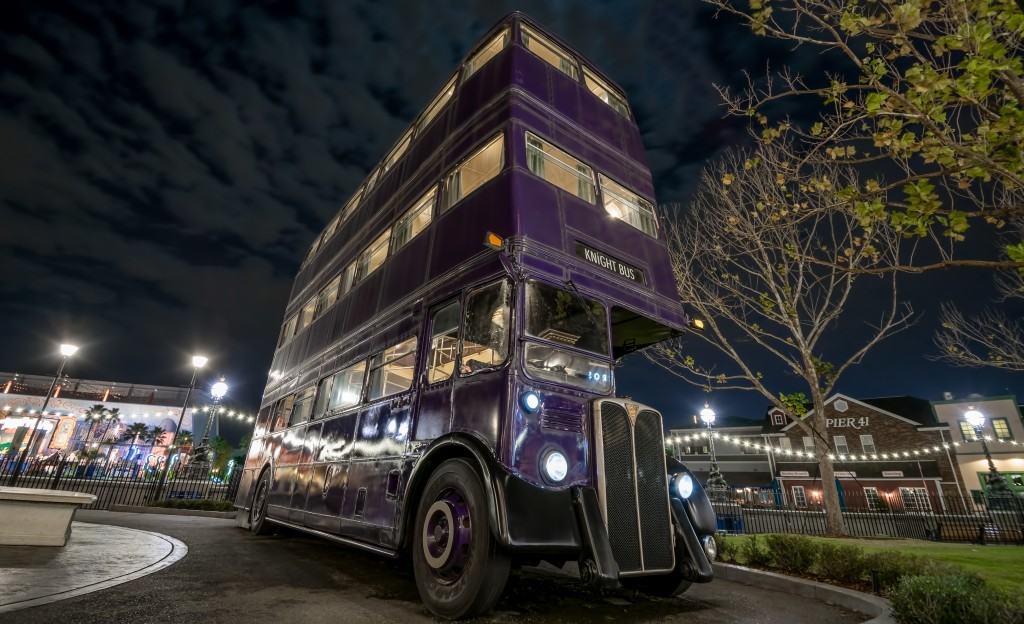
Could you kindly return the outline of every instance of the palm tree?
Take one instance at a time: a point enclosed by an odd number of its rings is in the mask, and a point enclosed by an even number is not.
[[[95,425],[101,421],[110,419],[112,415],[119,420],[119,411],[116,407],[112,410],[101,404],[95,404],[85,411],[85,418],[91,422],[84,441],[84,446],[88,448]]]
[[[220,437],[215,437],[210,440],[209,447],[213,454],[212,469],[217,474],[222,476],[227,464],[230,459],[233,448],[230,442]]]
[[[193,443],[193,437],[191,432],[187,430],[182,430],[176,437],[176,444],[178,448],[183,449],[187,447],[191,447]]]
[[[160,440],[167,432],[166,430],[158,426],[154,426],[147,429],[143,436],[143,440],[155,447],[160,441]]]
[[[134,423],[126,428],[122,435],[122,441],[130,441],[130,445],[126,457],[130,459],[135,446],[142,437],[146,434],[148,427],[143,423]]]
[[[108,458],[115,440],[113,439],[107,439],[107,435],[109,434],[112,427],[116,427],[120,422],[120,415],[119,408],[111,408],[104,411],[103,418],[106,423],[100,442],[101,448],[104,443],[109,444],[106,456]]]

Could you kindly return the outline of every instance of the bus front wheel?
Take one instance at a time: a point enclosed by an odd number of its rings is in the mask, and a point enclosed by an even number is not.
[[[263,471],[256,486],[250,510],[250,516],[249,520],[251,532],[257,535],[265,535],[271,533],[271,526],[266,520],[269,495],[271,485],[270,474],[270,470],[268,469]]]
[[[483,485],[477,471],[464,459],[452,459],[441,464],[430,477],[423,492],[417,512],[412,556],[416,583],[422,600],[434,614],[451,620],[482,614],[491,609],[503,593],[510,572],[510,561],[491,534],[488,521],[488,508]]]

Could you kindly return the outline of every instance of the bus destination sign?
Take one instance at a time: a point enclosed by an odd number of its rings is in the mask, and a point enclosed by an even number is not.
[[[645,284],[645,277],[643,271],[636,267],[626,263],[593,248],[577,240],[576,245],[576,256],[607,271],[641,284]]]

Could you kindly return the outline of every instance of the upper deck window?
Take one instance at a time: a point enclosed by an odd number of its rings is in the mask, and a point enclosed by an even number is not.
[[[392,169],[401,158],[409,147],[412,137],[413,129],[409,128],[404,134],[390,154],[386,158],[382,166],[382,175]]]
[[[332,237],[336,232],[339,224],[340,218],[340,214],[331,220],[326,227],[322,236],[321,246]]]
[[[454,93],[456,84],[457,75],[451,78],[441,91],[428,106],[424,112],[421,120],[417,125],[417,133],[424,131],[450,100]]]
[[[506,47],[509,40],[509,29],[505,28],[500,32],[467,61],[465,65],[465,70],[464,79],[467,79]]]
[[[583,70],[585,83],[590,92],[606,103],[614,110],[625,118],[630,119],[630,114],[628,104],[623,96],[594,74],[584,66]]]
[[[522,29],[522,39],[526,48],[551,65],[574,79],[578,80],[578,70],[574,59],[566,52],[550,41],[524,25]]]
[[[442,200],[442,210],[446,210],[494,177],[500,172],[504,164],[504,150],[503,135],[500,134],[470,156],[451,173],[445,181]]]
[[[649,202],[602,174],[599,176],[605,210],[612,216],[628,223],[634,227],[652,236],[657,236],[657,222],[653,207]]]
[[[341,222],[345,222],[355,211],[358,206],[362,196],[363,188],[360,188],[344,207],[341,213]]]
[[[318,236],[314,241],[302,263],[303,267],[304,266],[309,263],[316,254],[319,249],[322,240],[322,236]]]
[[[531,172],[560,188],[579,197],[587,202],[594,203],[596,196],[596,186],[593,170],[588,166],[565,152],[530,133],[526,133],[526,141],[528,166]]]
[[[408,390],[412,384],[415,366],[417,338],[414,336],[371,357],[368,387],[368,400],[373,400]]]
[[[526,286],[526,329],[528,334],[547,340],[604,355],[608,355],[607,317],[605,308],[601,303],[583,297],[575,293],[539,282],[531,281]]]
[[[391,253],[395,252],[424,230],[431,223],[434,203],[437,191],[436,187],[433,187],[422,197],[404,214],[398,220],[392,228],[392,236]]]
[[[383,264],[387,257],[391,230],[389,227],[375,240],[367,247],[357,260],[355,272],[353,279],[352,286],[364,279]]]

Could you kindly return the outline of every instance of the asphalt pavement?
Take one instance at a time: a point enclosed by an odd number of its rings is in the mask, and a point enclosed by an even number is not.
[[[0,615],[0,622],[27,624],[58,622],[62,624],[122,622],[137,624],[174,622],[245,623],[429,622],[434,620],[419,600],[408,562],[391,561],[291,531],[264,537],[254,536],[236,527],[232,521],[200,517],[80,511],[75,520],[130,527],[169,535],[185,542],[189,549],[187,557],[156,573],[91,594]],[[682,598],[662,599],[619,593],[601,597],[575,579],[540,569],[526,568],[515,572],[495,612],[480,622],[509,623],[613,622],[617,621],[701,624],[760,623],[854,623],[865,617],[808,599],[720,580],[692,587]]]

